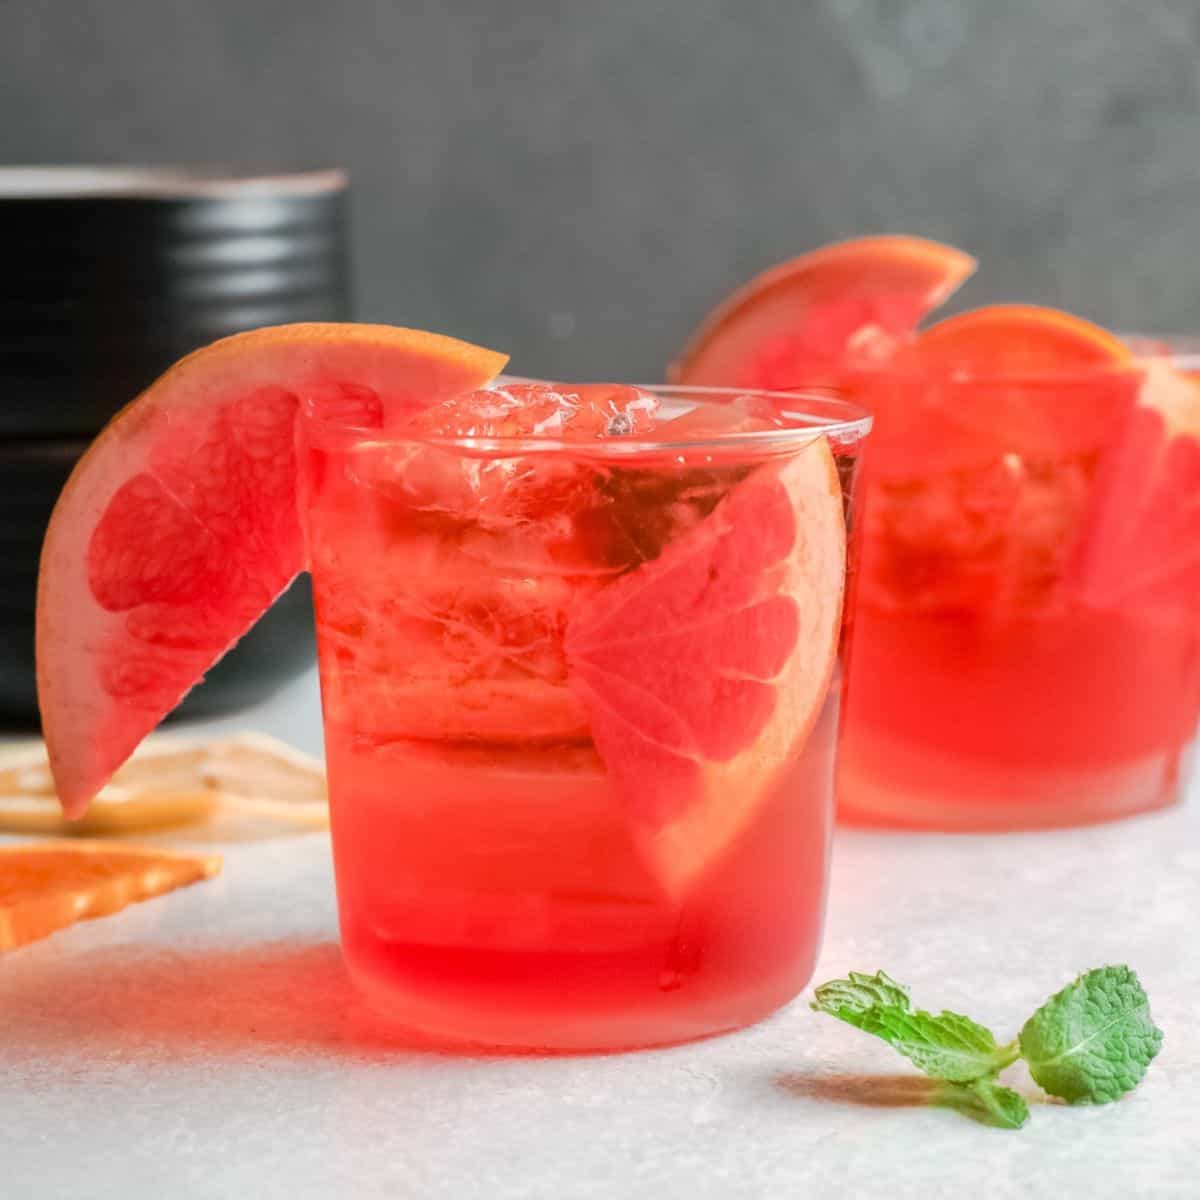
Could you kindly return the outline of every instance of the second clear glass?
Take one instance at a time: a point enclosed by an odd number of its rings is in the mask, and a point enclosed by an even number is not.
[[[888,370],[864,374],[854,393],[877,415],[867,476],[861,580],[839,783],[840,812],[849,819],[902,826],[961,830],[1054,827],[1111,819],[1169,804],[1181,794],[1200,705],[1200,632],[1193,599],[1200,584],[1200,440],[1198,358],[1143,344],[1132,360],[1030,376],[946,375]]]

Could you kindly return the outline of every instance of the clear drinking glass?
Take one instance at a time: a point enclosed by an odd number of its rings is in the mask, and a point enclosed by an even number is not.
[[[839,774],[839,812],[848,819],[947,829],[995,829],[1061,826],[1107,819],[1168,804],[1180,794],[1200,705],[1200,632],[1195,599],[1200,586],[1200,422],[1199,357],[1161,342],[1133,338],[1136,356],[1123,362],[1028,376],[939,375],[884,370],[855,390],[877,417],[869,465],[854,650]]]
[[[680,1041],[746,1025],[791,999],[811,977],[822,923],[832,811],[850,503],[857,453],[870,421],[854,406],[820,396],[772,397],[716,390],[555,385],[579,406],[566,422],[521,409],[511,422],[447,436],[305,426],[302,471],[315,598],[341,934],[348,970],[370,999],[404,1025],[456,1042],[536,1049],[617,1049]]]

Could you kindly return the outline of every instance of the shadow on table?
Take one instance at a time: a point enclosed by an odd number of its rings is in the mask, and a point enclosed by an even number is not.
[[[919,1075],[819,1074],[788,1073],[776,1077],[773,1081],[776,1088],[798,1099],[809,1099],[872,1108],[896,1108],[934,1107],[951,1109],[980,1124],[992,1125],[992,1118],[969,1093],[934,1079]]]
[[[936,1103],[939,1087],[938,1081],[919,1075],[900,1074],[890,1075],[841,1074],[806,1075],[801,1073],[789,1073],[775,1077],[774,1084],[778,1089],[796,1098],[835,1102],[867,1107],[892,1108],[926,1106]]]
[[[372,1058],[401,1053],[478,1054],[466,1048],[442,1045],[414,1032],[403,1030],[362,1003],[345,973],[337,944],[288,941],[225,949],[170,952],[120,948],[88,953],[66,963],[60,960],[9,984],[0,1006],[24,1039],[42,1046],[59,1041],[80,1053],[119,1047],[122,1058],[163,1051],[242,1054],[326,1052]]]

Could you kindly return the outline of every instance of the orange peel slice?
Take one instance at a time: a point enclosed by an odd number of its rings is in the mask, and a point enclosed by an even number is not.
[[[181,854],[133,845],[76,841],[51,841],[0,846],[0,951],[9,950],[34,942],[78,921],[110,915],[128,906],[218,874],[222,862],[218,856]]]

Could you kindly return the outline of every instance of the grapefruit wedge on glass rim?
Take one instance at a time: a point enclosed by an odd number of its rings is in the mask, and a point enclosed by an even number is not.
[[[975,271],[976,261],[963,251],[926,239],[905,235],[880,235],[860,238],[825,246],[764,271],[732,294],[703,321],[669,370],[671,382],[696,386],[726,386],[780,390],[821,382],[825,372],[836,378],[855,361],[869,364],[888,357],[898,342],[913,331],[926,314],[943,303]]]
[[[1133,401],[1138,380],[1131,351],[1117,336],[1085,319],[1056,309],[1031,305],[1005,304],[984,307],[945,319],[923,331],[898,358],[901,374],[910,364],[922,380],[952,380],[944,414],[965,429],[983,432],[1004,449],[1032,457],[1057,458],[1067,454],[1092,452],[1105,442],[1112,425]]]
[[[876,413],[876,451],[869,470],[880,479],[926,478],[939,471],[983,470],[1007,453],[1038,462],[1059,463],[1072,456],[1097,453],[1136,395],[1139,376],[1130,350],[1118,337],[1085,319],[1056,309],[1031,305],[1001,304],[978,308],[934,323],[898,348],[886,370],[861,378],[857,399]]]
[[[54,510],[43,545],[37,604],[37,676],[43,731],[59,796],[67,816],[77,816],[137,745],[250,627],[305,566],[304,542],[297,508],[295,426],[301,404],[320,417],[385,428],[424,406],[485,384],[504,367],[506,356],[439,335],[385,326],[311,324],[266,328],[224,339],[181,360],[113,419],[77,465]]]

